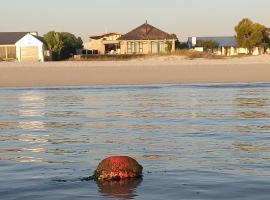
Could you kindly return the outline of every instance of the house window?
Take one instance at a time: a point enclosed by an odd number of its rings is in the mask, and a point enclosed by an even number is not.
[[[98,50],[94,50],[91,52],[95,55],[98,55],[99,53],[99,51]]]
[[[127,42],[127,47],[128,53],[143,53],[143,43],[141,42]]]
[[[158,42],[151,42],[151,49],[153,54],[158,53],[165,53],[166,51],[166,47],[165,42],[161,41],[156,41]]]

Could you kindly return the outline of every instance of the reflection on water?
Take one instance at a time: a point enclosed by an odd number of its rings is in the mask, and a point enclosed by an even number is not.
[[[255,119],[262,118],[268,118],[270,117],[270,113],[266,112],[252,111],[245,111],[247,112],[242,112],[236,113],[237,116],[241,118],[251,118]]]
[[[260,144],[250,144],[252,143],[245,144],[238,143],[234,144],[235,149],[242,151],[245,151],[250,153],[254,152],[253,153],[257,152],[260,153],[270,152],[270,145],[268,146],[264,146]]]
[[[28,91],[18,95],[18,105],[19,103],[18,111],[18,115],[26,119],[30,118],[36,118],[44,116],[45,108],[45,95],[43,92],[35,91]],[[17,125],[19,129],[41,130],[46,130],[44,124],[44,122],[35,120],[36,121],[18,121]]]
[[[269,99],[263,98],[245,98],[241,97],[243,98],[236,98],[235,101],[237,106],[242,107],[252,107],[257,108],[269,106]]]
[[[142,180],[143,179],[130,179],[132,180],[113,181],[97,182],[99,189],[99,191],[102,195],[115,198],[117,199],[121,199],[125,200],[129,199],[133,199],[137,196],[135,192],[136,188],[141,184]]]
[[[40,135],[28,134],[27,135],[23,134],[19,136],[18,139],[18,140],[29,143],[47,143],[48,141],[48,139],[42,138],[41,139]],[[46,135],[44,136],[42,137],[49,137]]]
[[[1,122],[0,125],[0,130],[20,129],[33,130],[40,131],[44,130],[43,131],[50,129],[60,129],[64,128],[71,129],[75,129],[82,128],[84,125],[82,123],[64,122],[56,122],[52,121],[50,122],[32,121],[23,121],[19,122]]]
[[[243,194],[250,194],[250,187],[257,191],[269,184],[270,168],[269,164],[270,152],[270,85],[259,85],[235,86],[212,85],[206,86],[189,86],[169,85],[150,87],[145,86],[109,87],[97,87],[67,89],[63,88],[51,89],[0,89],[0,162],[0,185],[5,194],[14,194],[13,198],[5,197],[0,191],[1,199],[18,199],[18,193],[26,195],[22,199],[33,199],[32,197],[52,199],[104,199],[110,198],[121,199],[130,199],[134,198],[145,199],[154,195],[157,199],[218,199],[221,194],[225,196],[230,194],[232,199]],[[135,157],[144,167],[146,173],[143,182],[127,182],[95,184],[87,183],[66,183],[53,184],[49,181],[54,179],[65,180],[88,176],[92,173],[99,162],[106,156],[124,154]],[[213,192],[218,184],[220,193],[213,198]],[[233,187],[232,184],[240,180],[245,184]],[[34,193],[38,186],[45,189]],[[159,195],[155,195],[156,191],[162,191]],[[269,190],[260,192],[265,195]],[[37,182],[33,185],[33,176]],[[199,194],[206,196],[195,196]],[[262,180],[265,176],[267,180]],[[9,191],[19,191],[13,193]]]
[[[237,113],[236,111],[236,117],[242,118],[245,119],[255,119],[266,118],[266,119],[270,118],[270,111],[269,113],[270,102],[269,91],[263,89],[260,91],[256,91],[253,89],[246,89],[248,90],[240,91],[240,92],[234,100],[234,103],[235,107],[239,108]]]
[[[17,128],[18,127],[19,129],[23,129],[38,130],[46,130],[43,122],[39,121],[32,121],[28,122],[18,122]]]

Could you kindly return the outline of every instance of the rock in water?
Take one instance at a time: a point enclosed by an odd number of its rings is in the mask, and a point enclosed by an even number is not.
[[[138,178],[142,177],[142,173],[143,167],[134,159],[130,157],[124,156],[113,156],[108,158],[107,158],[100,162],[94,174],[95,179],[99,181],[122,180],[127,179]]]

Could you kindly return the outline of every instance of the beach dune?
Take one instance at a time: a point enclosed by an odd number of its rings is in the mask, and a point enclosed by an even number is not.
[[[202,59],[190,60],[180,57],[168,56],[170,57],[159,57],[145,60],[119,61],[115,62],[111,61],[100,61],[96,62],[84,61],[85,62],[76,61],[37,63],[0,63],[0,87],[25,87],[72,86],[103,85],[124,85],[163,84],[176,84],[209,83],[240,83],[263,82],[270,82],[270,56],[247,57],[243,58],[219,59],[215,60],[211,59]]]

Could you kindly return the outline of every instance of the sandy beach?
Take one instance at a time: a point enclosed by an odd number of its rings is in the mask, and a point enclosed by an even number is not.
[[[262,55],[264,56],[218,59],[197,59],[191,60],[178,56],[156,57],[145,59],[140,59],[128,61],[75,61],[55,62],[37,63],[26,63],[0,62],[0,87],[35,87],[58,86],[76,86],[99,85],[124,85],[163,84],[180,84],[203,83],[240,83],[263,82],[270,82],[270,55]]]

